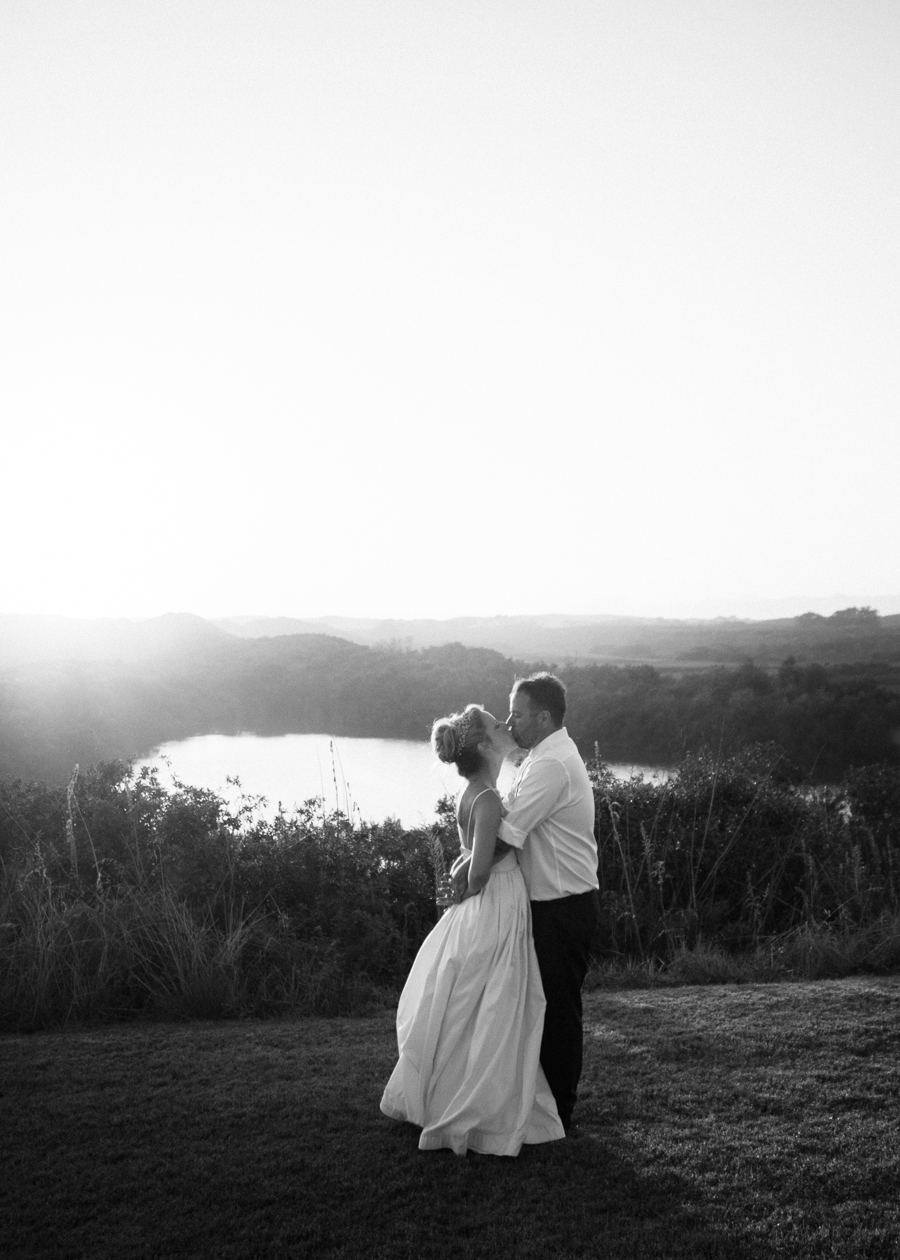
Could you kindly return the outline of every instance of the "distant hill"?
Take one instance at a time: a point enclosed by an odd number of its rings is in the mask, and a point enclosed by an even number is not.
[[[227,645],[230,637],[208,620],[188,613],[170,613],[148,619],[85,619],[38,615],[0,614],[0,666],[28,661],[49,660],[132,660]]]
[[[511,686],[541,658],[557,667],[569,687],[568,728],[586,755],[597,745],[607,760],[670,765],[686,751],[709,746],[730,751],[750,742],[775,741],[799,771],[832,782],[851,765],[900,761],[900,666],[889,663],[896,658],[900,617],[881,619],[864,609],[840,617],[809,617],[773,623],[642,622],[637,619],[505,618],[428,623],[366,622],[374,647],[328,632],[241,637],[193,616],[176,615],[144,621],[77,622],[59,618],[0,618],[0,779],[17,776],[65,784],[74,766],[142,755],[163,742],[209,733],[316,733],[425,740],[435,718],[474,700],[504,714]],[[512,653],[460,643],[461,635],[533,645]],[[415,636],[447,636],[458,638],[440,645],[414,647]],[[647,661],[666,651],[677,665],[656,669]],[[752,647],[758,662],[727,665],[727,654],[746,656]],[[701,668],[702,660],[719,652],[727,667]],[[814,653],[833,661],[841,651],[855,664],[820,664]],[[571,649],[582,640],[592,651],[579,660]],[[310,624],[332,628],[331,619]]]
[[[810,612],[803,616],[762,621],[727,618],[703,620],[567,615],[466,617],[443,620],[386,620],[334,617],[303,619],[246,616],[208,620],[186,613],[172,613],[150,619],[85,619],[0,613],[0,669],[30,661],[137,661],[204,652],[236,650],[238,641],[304,636],[337,638],[362,646],[409,650],[455,644],[492,650],[512,659],[556,664],[573,663],[652,664],[658,668],[684,670],[716,664],[739,664],[748,659],[772,668],[791,656],[803,663],[842,664],[900,664],[900,615],[844,618],[840,614],[824,617]]]
[[[472,647],[482,647],[519,657],[539,657],[549,652],[566,657],[589,654],[589,645],[599,629],[608,625],[641,626],[643,619],[611,616],[583,616],[548,614],[531,616],[463,617],[444,620],[430,619],[372,619],[331,616],[303,621],[286,618],[219,618],[213,623],[222,630],[245,637],[271,637],[279,635],[305,633],[330,633],[363,645],[416,649],[458,643]]]
[[[196,618],[199,626],[175,619],[133,635],[131,627],[84,639],[55,625],[29,645],[11,636],[0,659],[0,778],[17,775],[64,783],[75,765],[117,758],[130,759],[165,741],[211,732],[234,733],[249,729],[271,734],[333,729],[335,733],[352,733],[354,698],[341,695],[348,676],[356,682],[365,665],[349,658],[367,657],[369,650],[333,636],[311,635],[241,641]]]
[[[682,670],[717,664],[740,664],[748,658],[773,667],[792,655],[800,662],[900,664],[900,615],[844,620],[810,613],[805,616],[759,621],[720,618],[712,620],[681,620],[628,617],[551,615],[433,620],[384,620],[332,617],[299,621],[286,618],[226,618],[214,622],[220,630],[247,637],[266,637],[302,633],[331,633],[361,645],[416,649],[457,642],[466,646],[488,648],[506,656],[535,661],[646,664]]]
[[[334,629],[330,619],[304,620],[287,617],[236,616],[227,618],[213,619],[210,623],[223,632],[242,638],[280,637],[293,635],[320,634],[334,634]],[[352,640],[354,636],[345,634],[344,637]]]

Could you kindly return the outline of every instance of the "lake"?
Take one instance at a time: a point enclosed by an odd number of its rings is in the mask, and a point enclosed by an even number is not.
[[[174,777],[193,786],[212,790],[234,804],[242,793],[267,798],[262,814],[272,818],[280,803],[288,810],[312,797],[323,797],[326,810],[337,808],[355,820],[378,821],[395,816],[407,829],[430,824],[436,819],[435,805],[442,795],[455,795],[464,782],[453,767],[440,762],[427,742],[386,739],[334,737],[324,734],[292,734],[276,736],[241,735],[206,735],[166,743],[134,761],[135,767],[157,765],[161,783],[170,787]],[[613,771],[625,778],[634,770],[654,777],[663,773],[647,767],[612,766]],[[239,779],[240,787],[227,782],[228,777]]]

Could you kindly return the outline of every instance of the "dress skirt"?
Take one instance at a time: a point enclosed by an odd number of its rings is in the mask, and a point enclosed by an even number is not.
[[[392,1118],[422,1127],[419,1146],[423,1150],[447,1148],[462,1156],[470,1149],[485,1154],[517,1156],[522,1146],[564,1138],[564,1130],[539,1061],[545,1001],[532,938],[528,897],[514,851],[493,866],[491,876],[481,893],[449,908],[422,944],[401,995],[397,1017],[399,1060],[383,1094],[381,1110]]]

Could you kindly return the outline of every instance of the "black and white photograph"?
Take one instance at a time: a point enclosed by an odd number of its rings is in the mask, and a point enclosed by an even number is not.
[[[897,1260],[900,1248],[900,8],[884,0],[0,0],[0,1254],[12,1260],[320,1259]]]

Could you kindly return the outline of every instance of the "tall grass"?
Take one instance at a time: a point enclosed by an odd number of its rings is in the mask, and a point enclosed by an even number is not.
[[[0,784],[0,1028],[43,1028],[71,1021],[269,1015],[290,1010],[324,1014],[357,1011],[396,994],[419,944],[435,921],[433,858],[436,839],[450,852],[455,834],[449,802],[440,803],[441,824],[433,831],[405,831],[395,820],[366,825],[316,801],[267,821],[251,798],[232,808],[214,794],[178,783],[166,790],[149,770],[134,776],[124,763],[106,763],[73,776],[66,789],[16,782]],[[692,758],[666,783],[615,780],[599,761],[590,766],[596,800],[603,916],[595,945],[595,983],[704,982],[797,975],[810,978],[900,968],[900,772],[883,766],[856,771],[839,790],[814,790],[785,780],[773,750],[756,749],[731,759]]]
[[[77,799],[74,778],[63,792],[37,785],[5,784],[0,796],[0,1028],[41,1028],[71,1021],[124,1019],[143,1014],[186,1018],[277,1014],[286,1010],[333,1013],[365,1007],[405,969],[434,919],[433,886],[422,834],[403,832],[397,823],[354,827],[341,812],[326,813],[318,800],[270,822],[254,817],[253,801],[232,812],[215,795],[180,784],[166,792],[151,772],[132,778],[124,765],[108,764],[82,775]]]
[[[231,921],[218,924],[211,913],[196,913],[169,888],[134,887],[115,892],[104,890],[89,900],[56,891],[45,881],[22,882],[7,898],[0,955],[0,1028],[34,1029],[77,1021],[124,1019],[144,1013],[181,1019],[274,1014],[288,1009],[331,1012],[358,1005],[364,994],[358,981],[348,985],[332,943],[303,941],[280,929],[276,920],[259,913],[235,914]]]
[[[812,935],[841,942],[900,917],[900,772],[878,766],[856,771],[841,789],[814,789],[782,778],[776,749],[755,748],[723,761],[706,755],[686,759],[677,775],[661,785],[637,777],[622,783],[598,760],[590,766],[596,797],[603,916],[601,945],[607,954],[646,962],[672,962],[704,943],[734,953],[758,952],[775,938],[795,940]]]

